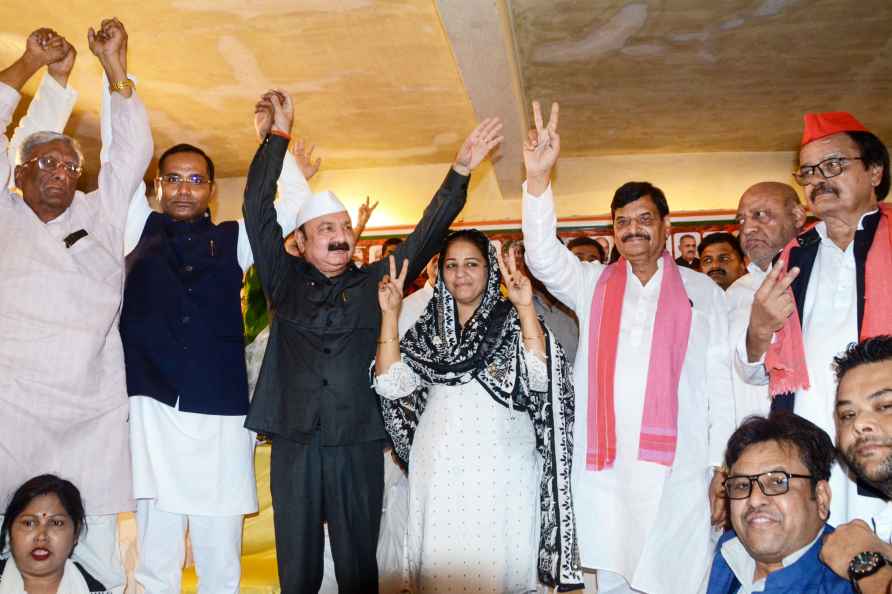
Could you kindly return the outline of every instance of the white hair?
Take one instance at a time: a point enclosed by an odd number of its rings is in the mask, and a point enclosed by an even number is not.
[[[17,164],[20,165],[30,159],[35,149],[40,146],[53,142],[61,142],[73,150],[78,155],[78,165],[81,166],[84,162],[83,152],[79,143],[77,140],[64,134],[50,131],[41,131],[30,134],[24,141],[18,151]]]

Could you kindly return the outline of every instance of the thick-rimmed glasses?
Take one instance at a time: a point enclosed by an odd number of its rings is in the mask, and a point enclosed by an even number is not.
[[[726,478],[723,483],[724,490],[729,499],[745,499],[750,497],[754,483],[758,483],[761,492],[766,496],[776,496],[789,492],[789,481],[794,478],[803,479],[815,479],[810,475],[795,474],[782,471],[770,471],[754,475],[736,475]]]
[[[68,176],[75,179],[79,178],[83,171],[83,167],[75,163],[63,161],[47,155],[32,158],[20,164],[24,167],[36,163],[38,168],[43,171],[53,171],[60,167],[63,168]]]
[[[800,167],[793,175],[799,185],[805,186],[812,177],[814,177],[816,172],[819,172],[823,178],[828,179],[840,175],[846,168],[848,162],[855,160],[864,160],[860,157],[831,157],[820,162],[815,165],[805,165]]]
[[[158,177],[158,180],[162,183],[173,186],[183,183],[195,187],[213,183],[212,181],[200,175],[196,174],[184,176],[177,174],[166,174]]]

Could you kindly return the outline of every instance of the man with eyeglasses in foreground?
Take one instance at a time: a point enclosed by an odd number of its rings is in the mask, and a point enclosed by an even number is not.
[[[836,407],[837,449],[852,472],[882,493],[887,502],[884,508],[868,523],[862,520],[854,520],[838,527],[835,533],[827,538],[821,555],[823,560],[839,575],[851,579],[856,590],[866,594],[887,593],[892,582],[892,567],[889,560],[892,555],[892,503],[888,502],[892,497],[892,336],[885,335],[872,338],[851,346],[834,361],[838,384]]]
[[[892,230],[888,207],[880,203],[890,191],[889,154],[883,143],[847,112],[806,114],[796,179],[803,187],[808,206],[820,221],[811,229],[786,245],[774,266],[754,296],[747,333],[739,335],[734,356],[737,369],[746,383],[767,384],[773,398],[771,409],[785,409],[807,418],[833,436],[835,432],[833,410],[836,381],[832,368],[833,359],[848,344],[881,333],[892,333],[892,321],[887,304],[892,284]],[[835,464],[830,482],[834,493],[831,523],[838,524],[857,518],[867,519],[877,512],[883,504],[869,488],[849,480],[841,466]]]
[[[258,511],[253,459],[254,433],[243,427],[249,404],[240,293],[244,272],[253,265],[253,256],[243,221],[212,222],[209,204],[216,190],[213,160],[200,148],[180,143],[166,150],[159,159],[155,188],[161,212],[152,212],[143,192],[137,192],[132,199],[125,240],[127,275],[120,326],[124,347],[130,405],[130,432],[140,557],[134,576],[147,594],[176,594],[180,591],[187,525],[199,582],[199,593],[236,594],[239,590],[243,515]],[[311,193],[305,180],[319,168],[299,149],[285,157],[279,182],[278,219],[285,233],[292,231],[298,210]],[[271,90],[255,105],[255,128],[260,139],[267,136],[274,119],[270,96]],[[290,122],[279,125],[290,131]]]
[[[819,560],[824,535],[832,534],[833,528],[825,523],[830,513],[831,491],[828,483],[835,454],[832,442],[828,435],[813,423],[786,411],[778,411],[767,417],[751,416],[729,438],[724,462],[729,473],[724,483],[732,528],[719,541],[712,566],[707,594],[749,594],[755,592],[793,594],[840,594],[852,592],[851,585]]]
[[[45,119],[46,128],[29,136],[22,142],[14,177],[19,194],[0,191],[0,235],[4,243],[0,255],[0,410],[0,501],[8,498],[10,489],[36,474],[52,472],[64,475],[80,488],[86,507],[88,529],[74,551],[74,557],[110,589],[122,586],[124,577],[117,548],[117,513],[133,510],[123,354],[117,327],[124,279],[123,234],[129,199],[139,184],[151,158],[153,147],[148,115],[126,72],[127,33],[118,19],[108,19],[87,35],[90,50],[100,61],[112,91],[109,106],[114,142],[106,148],[109,159],[99,168],[98,189],[86,195],[76,189],[85,162],[76,139],[49,130],[59,122]],[[21,96],[17,90],[41,65],[63,60],[69,72],[76,52],[66,41],[45,35],[29,41],[25,56],[0,74],[0,119],[5,129]],[[72,106],[67,103],[54,114],[64,122]],[[0,145],[0,160],[5,154],[5,140]],[[57,57],[47,56],[56,47]]]

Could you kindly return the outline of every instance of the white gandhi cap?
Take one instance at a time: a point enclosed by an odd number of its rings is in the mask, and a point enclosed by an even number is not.
[[[335,194],[329,191],[323,191],[314,194],[308,199],[304,203],[298,212],[294,228],[298,228],[308,221],[321,216],[347,211],[346,207],[342,203]]]

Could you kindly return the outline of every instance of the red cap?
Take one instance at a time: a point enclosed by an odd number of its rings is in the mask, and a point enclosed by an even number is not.
[[[838,133],[843,132],[868,131],[854,116],[847,112],[825,112],[823,113],[807,113],[804,117],[804,128],[801,143],[801,147],[815,140]]]

